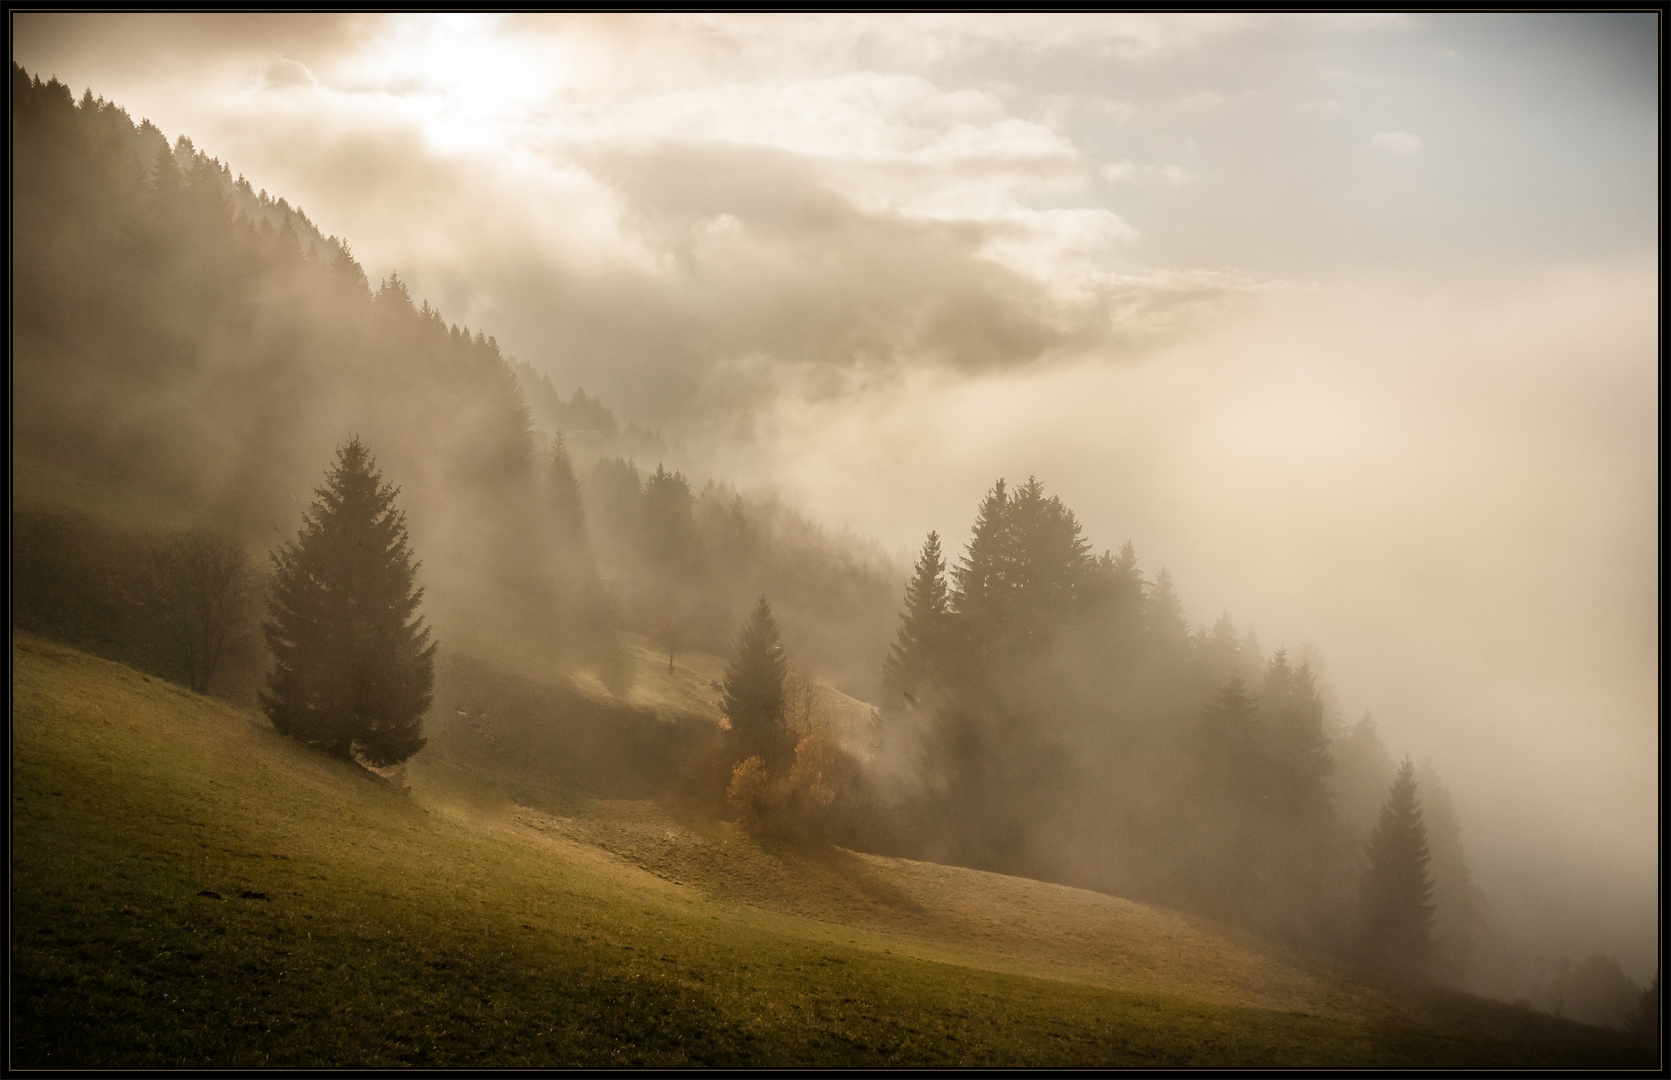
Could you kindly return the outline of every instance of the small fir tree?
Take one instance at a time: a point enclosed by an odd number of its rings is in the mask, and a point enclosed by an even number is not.
[[[1433,883],[1428,870],[1430,855],[1413,765],[1407,756],[1394,778],[1376,828],[1368,843],[1369,865],[1361,887],[1366,945],[1373,959],[1392,967],[1412,971],[1420,970],[1428,960],[1435,909],[1432,901]]]
[[[304,520],[296,542],[273,555],[275,571],[263,633],[275,661],[259,700],[276,729],[346,761],[356,753],[375,766],[402,762],[424,746],[420,723],[432,700],[434,644],[418,610],[421,597],[403,514],[393,505],[398,489],[384,483],[367,448],[356,438],[343,447]]]
[[[735,643],[734,653],[723,684],[723,709],[737,735],[741,758],[759,756],[768,768],[777,766],[790,749],[785,723],[787,660],[781,647],[779,630],[766,599],[763,595],[756,604]]]

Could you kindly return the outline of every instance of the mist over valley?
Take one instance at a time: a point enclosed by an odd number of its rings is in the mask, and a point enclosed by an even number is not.
[[[14,1061],[34,1063],[1543,1064],[1632,1063],[1659,1040],[1657,22],[1642,16],[377,17],[17,15],[12,77]],[[183,986],[277,970],[223,1005]],[[482,986],[482,1009],[436,1005],[455,986]],[[158,1026],[148,1004],[182,992],[181,1019]],[[242,1035],[215,1018],[232,1006],[263,1021]],[[427,859],[460,868],[443,887],[418,872]],[[494,1009],[514,1038],[483,1042]]]

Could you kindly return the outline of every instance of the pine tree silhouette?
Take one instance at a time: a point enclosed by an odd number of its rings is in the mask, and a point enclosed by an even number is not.
[[[581,489],[563,434],[559,431],[553,442],[550,459],[550,486],[552,506],[555,515],[558,540],[564,556],[575,556],[584,553],[588,546]]]
[[[908,693],[913,698],[939,674],[946,657],[948,622],[948,592],[945,577],[945,564],[937,532],[930,532],[915,565],[913,577],[906,587],[905,605],[896,639],[884,661],[883,677],[886,703],[890,708],[899,706]]]
[[[262,629],[275,661],[259,700],[276,729],[345,760],[357,752],[371,764],[382,766],[402,762],[424,746],[420,723],[432,700],[433,658],[437,647],[417,610],[423,593],[417,585],[403,514],[393,505],[398,489],[384,483],[367,448],[356,438],[338,450],[337,461],[304,519],[297,541],[273,555],[275,576],[269,598],[269,616]]]
[[[1434,914],[1433,885],[1428,869],[1430,854],[1417,789],[1414,766],[1406,756],[1393,781],[1376,829],[1368,841],[1369,865],[1361,888],[1367,950],[1375,961],[1412,973],[1419,972],[1429,957]]]
[[[742,758],[760,756],[769,767],[780,764],[791,749],[785,726],[785,681],[787,673],[787,660],[781,647],[779,630],[766,598],[761,596],[736,640],[733,656],[723,684],[723,710],[737,734]]]

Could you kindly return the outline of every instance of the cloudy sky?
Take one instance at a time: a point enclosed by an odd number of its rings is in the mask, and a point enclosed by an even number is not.
[[[684,442],[692,469],[779,491],[815,517],[909,552],[932,527],[961,544],[979,497],[995,478],[1037,475],[1076,510],[1099,549],[1132,539],[1147,570],[1169,566],[1196,621],[1228,611],[1270,647],[1314,643],[1349,715],[1373,709],[1394,752],[1430,757],[1456,790],[1473,858],[1503,921],[1558,927],[1561,948],[1617,951],[1639,979],[1651,973],[1658,881],[1658,30],[1654,15],[1435,16],[411,17],[14,15],[14,59],[183,135],[349,243],[374,280],[395,269],[449,318],[495,334],[508,351]]]

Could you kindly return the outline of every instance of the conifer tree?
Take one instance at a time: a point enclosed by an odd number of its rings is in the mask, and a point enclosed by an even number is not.
[[[1009,555],[1004,584],[1009,594],[1007,635],[1020,650],[1030,653],[1050,643],[1060,631],[1077,619],[1094,564],[1074,514],[1055,496],[1044,496],[1042,484],[1032,476],[1012,496],[1009,509]]]
[[[967,664],[983,664],[999,629],[1006,621],[1007,582],[1010,558],[1009,497],[1005,480],[999,479],[983,500],[978,510],[972,537],[960,564],[953,572],[955,589],[950,598],[950,604],[957,617],[960,653]]]
[[[1273,794],[1277,809],[1294,819],[1315,822],[1330,816],[1326,778],[1332,766],[1323,725],[1323,703],[1310,668],[1305,663],[1296,668],[1289,664],[1286,649],[1278,649],[1267,665],[1261,695],[1261,712],[1269,728],[1273,762]]]
[[[1232,673],[1219,688],[1214,698],[1205,708],[1196,735],[1195,752],[1203,772],[1202,778],[1207,792],[1215,801],[1227,801],[1238,809],[1260,803],[1267,790],[1268,771],[1266,737],[1258,713],[1258,704],[1239,674]]]
[[[905,694],[916,695],[939,674],[945,657],[948,611],[948,593],[940,542],[937,532],[930,532],[915,565],[913,577],[906,588],[904,609],[898,634],[884,662],[883,677],[886,702],[890,708],[898,706]]]
[[[1222,613],[1210,629],[1203,625],[1195,634],[1192,658],[1198,683],[1203,689],[1218,687],[1233,673],[1240,673],[1244,668],[1242,642],[1228,611]]]
[[[724,680],[722,707],[737,735],[741,759],[759,756],[768,767],[779,765],[791,749],[785,723],[787,659],[780,644],[780,633],[766,598],[761,596],[736,640],[731,661]]]
[[[1485,898],[1475,883],[1465,857],[1461,821],[1452,796],[1429,760],[1416,768],[1417,787],[1422,793],[1422,811],[1430,852],[1429,869],[1433,884],[1432,974],[1455,984],[1463,981],[1486,907]]]
[[[1190,656],[1192,647],[1188,621],[1169,571],[1163,566],[1146,590],[1144,609],[1144,632],[1151,651],[1164,669],[1174,669],[1184,664]]]
[[[1360,846],[1374,829],[1385,794],[1396,772],[1396,766],[1379,735],[1376,722],[1367,709],[1357,722],[1349,726],[1333,740],[1330,750],[1334,765],[1332,784],[1340,822],[1354,846]]]
[[[1180,821],[1194,831],[1183,873],[1192,883],[1193,901],[1216,914],[1268,923],[1272,912],[1268,818],[1268,747],[1256,700],[1237,673],[1232,672],[1203,709],[1192,746],[1196,769]]]
[[[1105,567],[1105,584],[1111,609],[1119,618],[1136,626],[1142,618],[1144,583],[1133,544],[1128,540],[1121,548],[1116,557],[1105,553],[1102,561]]]
[[[656,471],[644,480],[642,501],[643,545],[646,554],[653,564],[669,570],[688,571],[696,560],[696,547],[693,511],[694,501],[688,482],[680,471],[669,472],[659,462]]]
[[[1086,598],[1086,587],[1091,581],[1095,565],[1075,517],[1056,496],[1045,496],[1041,482],[1032,477],[1012,493],[1001,478],[982,502],[965,557],[954,573],[956,589],[950,600],[961,632],[960,648],[974,671],[988,671],[994,661],[1013,663],[1033,656],[1076,618]]]
[[[418,610],[423,590],[417,587],[404,516],[393,504],[399,489],[384,483],[367,448],[356,438],[343,446],[304,520],[296,542],[272,555],[275,569],[264,636],[275,661],[259,700],[276,729],[344,760],[357,754],[380,767],[403,761],[424,746],[420,723],[432,700],[434,644]]]
[[[551,501],[556,520],[559,543],[565,555],[575,555],[584,551],[586,544],[585,521],[581,490],[563,434],[559,431],[553,442],[550,464],[550,479]]]
[[[1376,829],[1368,842],[1368,867],[1362,885],[1365,944],[1373,960],[1407,971],[1419,970],[1428,960],[1434,914],[1433,883],[1428,871],[1430,855],[1413,765],[1407,756],[1394,777]]]

